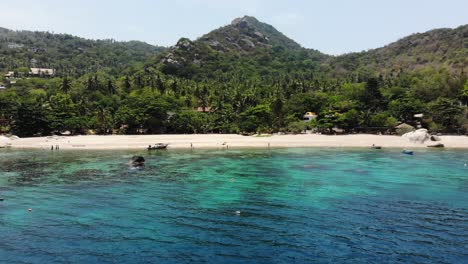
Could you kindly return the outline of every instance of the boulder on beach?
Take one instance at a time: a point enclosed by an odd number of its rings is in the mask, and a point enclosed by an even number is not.
[[[145,161],[144,157],[140,156],[133,156],[130,161],[130,165],[134,167],[139,167],[144,166]]]
[[[430,139],[430,136],[427,130],[428,129],[418,129],[418,130],[410,132],[403,134],[403,136],[402,137],[407,139],[411,142],[414,143],[418,143],[422,144],[426,141]]]
[[[439,136],[435,135],[431,135],[430,140],[433,141],[441,141],[441,138]]]
[[[412,126],[408,124],[404,123],[401,124],[395,127],[395,130],[398,135],[403,135],[409,132],[411,132],[415,130],[416,129]]]

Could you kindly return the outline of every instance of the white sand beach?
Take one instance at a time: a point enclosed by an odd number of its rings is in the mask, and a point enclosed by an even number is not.
[[[233,134],[193,134],[191,135],[115,135],[99,136],[95,135],[81,136],[64,136],[23,138],[11,140],[9,145],[13,148],[24,148],[49,149],[53,146],[59,145],[59,149],[143,149],[156,143],[169,143],[168,149],[198,148],[248,148],[303,147],[369,147],[373,144],[387,148],[427,148],[427,145],[438,143],[443,143],[446,148],[468,148],[468,136],[441,136],[441,141],[435,142],[427,140],[424,144],[412,143],[405,138],[399,136],[383,135],[356,134],[352,135],[320,135],[312,134],[290,135],[254,136],[244,136]]]

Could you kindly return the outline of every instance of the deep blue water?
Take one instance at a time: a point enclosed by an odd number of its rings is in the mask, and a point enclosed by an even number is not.
[[[402,155],[399,150],[292,149],[263,150],[216,150],[140,152],[122,151],[36,151],[0,150],[0,200],[0,263],[468,263],[468,166],[468,151],[420,150],[414,156]],[[127,162],[134,153],[144,155],[147,161],[144,170],[128,169]]]

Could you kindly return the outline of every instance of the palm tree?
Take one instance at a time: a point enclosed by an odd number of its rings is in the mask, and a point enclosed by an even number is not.
[[[68,93],[71,89],[71,82],[67,76],[65,76],[62,81],[62,83],[60,87],[60,90],[66,94],[68,94]]]

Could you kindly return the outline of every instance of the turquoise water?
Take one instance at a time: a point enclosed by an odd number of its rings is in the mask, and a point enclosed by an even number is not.
[[[413,156],[404,155],[397,150],[291,149],[263,150],[215,150],[141,152],[121,151],[32,151],[0,150],[0,197],[5,200],[0,202],[0,263],[468,263],[468,166],[468,151],[420,150]],[[135,154],[146,156],[146,166],[140,170],[129,169],[126,162]]]

